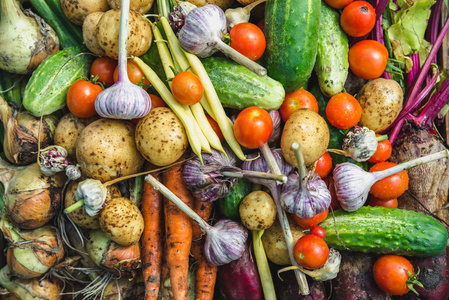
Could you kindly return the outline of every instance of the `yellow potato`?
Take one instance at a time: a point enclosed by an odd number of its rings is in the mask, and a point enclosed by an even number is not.
[[[222,9],[225,10],[231,6],[234,2],[234,0],[187,0],[187,2],[189,2],[199,7],[200,6],[204,6],[208,4],[214,4],[218,6]]]
[[[166,107],[158,107],[151,110],[144,118],[140,119],[136,127],[135,141],[136,141],[137,148],[146,160],[157,166],[165,166],[175,162],[179,159],[186,150],[188,146],[188,139],[184,128],[180,120],[172,110]]]
[[[67,18],[73,23],[80,26],[82,25],[85,18],[90,14],[94,12],[104,12],[110,9],[110,8],[106,0],[61,0],[61,6],[64,13]]]
[[[241,219],[242,223],[247,229],[252,230],[261,230],[269,228],[275,221],[277,212],[275,203],[271,196],[267,193],[263,191],[255,191],[250,193],[244,198],[240,204],[239,208],[239,212]]]
[[[291,148],[292,143],[296,142],[300,144],[306,166],[313,164],[317,160],[326,152],[329,142],[330,136],[329,129],[325,120],[317,113],[309,109],[300,109],[291,114],[284,127],[281,138],[281,149],[286,161],[293,166],[297,167],[296,159],[293,151]]]

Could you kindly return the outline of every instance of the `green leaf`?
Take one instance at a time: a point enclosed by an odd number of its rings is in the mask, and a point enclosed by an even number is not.
[[[430,16],[430,8],[437,2],[433,0],[420,0],[415,2],[399,0],[398,4],[401,8],[394,16],[394,23],[388,29],[388,35],[393,48],[394,57],[399,60],[406,61],[405,57],[418,52],[421,48],[424,40],[424,36],[427,26],[428,20]]]

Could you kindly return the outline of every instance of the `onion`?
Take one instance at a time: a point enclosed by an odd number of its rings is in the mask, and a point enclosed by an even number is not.
[[[1,0],[0,15],[0,53],[0,68],[12,73],[23,74],[31,73],[47,56],[59,50],[59,40],[55,31],[38,16],[28,10],[24,12],[21,11],[16,0]]]
[[[0,180],[3,184],[5,188],[5,193],[3,198],[6,213],[9,217],[10,221],[22,229],[35,229],[47,223],[56,213],[60,206],[62,195],[62,189],[66,180],[64,173],[58,173],[51,177],[46,176],[41,173],[39,165],[35,163],[25,167],[14,167],[5,162],[4,160],[0,159]]]
[[[7,250],[7,263],[10,270],[14,275],[23,278],[33,278],[38,277],[50,270],[53,265],[61,260],[64,256],[64,249],[57,230],[53,227],[45,225],[33,230],[25,230],[21,231],[15,228],[4,218],[0,222],[1,229],[10,246]]]

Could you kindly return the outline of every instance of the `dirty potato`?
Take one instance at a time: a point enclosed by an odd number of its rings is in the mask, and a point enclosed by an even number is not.
[[[139,241],[144,228],[144,224],[143,217],[138,207],[130,200],[124,197],[118,197],[106,202],[104,208],[100,211],[99,216],[100,229],[104,232],[106,236],[115,242],[123,246],[129,246],[135,244]]]
[[[95,12],[90,14],[84,19],[82,27],[83,39],[84,43],[89,50],[93,53],[102,56],[106,55],[104,51],[99,44],[96,36],[98,28],[98,23],[102,16],[103,16],[104,12]]]
[[[82,132],[78,140],[76,151],[77,160],[83,175],[104,182],[119,177],[136,173],[140,170],[144,163],[144,159],[136,147],[134,136],[135,131],[134,126],[131,122],[123,120],[104,119],[100,119],[87,126]]]
[[[188,145],[188,139],[184,128],[181,122],[171,109],[164,107],[158,107],[153,109],[144,117],[140,119],[136,127],[135,141],[136,141],[137,148],[146,160],[157,166],[165,166],[175,162],[181,157],[186,150]]]
[[[250,193],[244,198],[240,204],[239,208],[239,212],[242,223],[247,229],[252,230],[261,230],[269,228],[275,221],[277,212],[275,203],[271,196],[267,193],[263,191],[255,191]]]
[[[61,0],[61,6],[64,13],[67,18],[73,23],[80,26],[82,25],[85,18],[90,14],[94,12],[104,12],[110,9],[109,4],[108,6],[107,0]]]

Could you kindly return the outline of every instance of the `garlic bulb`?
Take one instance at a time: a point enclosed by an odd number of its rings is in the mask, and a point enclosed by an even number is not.
[[[77,201],[74,205],[78,206],[73,209],[72,207],[66,208],[65,212],[69,213],[78,207],[84,204],[84,209],[89,216],[95,216],[103,207],[105,203],[107,196],[107,188],[98,180],[90,179],[86,179],[78,184],[75,195]]]
[[[204,248],[204,252],[207,260],[213,264],[218,266],[226,264],[239,258],[243,255],[248,234],[247,230],[239,223],[228,219],[223,219],[218,221],[215,225],[207,230]]]
[[[249,22],[251,15],[251,10],[258,5],[266,1],[267,0],[259,0],[243,7],[232,8],[228,8],[225,12],[225,15],[228,21],[229,27],[231,28],[240,23],[242,23]]]
[[[81,172],[79,164],[75,164],[77,165],[68,165],[66,168],[65,172],[68,179],[73,181],[79,179],[81,176]]]
[[[357,126],[348,131],[347,133],[344,139],[343,138],[342,150],[334,149],[328,149],[329,152],[333,152],[339,154],[351,157],[354,161],[362,162],[366,161],[376,152],[378,144],[378,139],[374,131],[366,127],[361,127]]]
[[[40,156],[40,168],[42,173],[47,176],[52,176],[59,172],[63,171],[68,165],[67,155],[68,155],[67,151],[63,147],[59,146],[51,146],[41,151]]]

